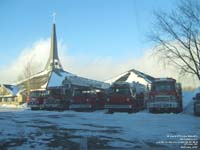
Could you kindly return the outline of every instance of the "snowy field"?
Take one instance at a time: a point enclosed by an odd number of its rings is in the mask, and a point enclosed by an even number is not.
[[[200,149],[200,117],[193,116],[193,110],[192,99],[193,93],[188,93],[184,92],[184,109],[183,113],[177,114],[151,114],[146,111],[131,114],[123,113],[106,114],[105,111],[85,112],[63,111],[64,112],[42,111],[32,111],[26,108],[0,108],[0,149],[22,150],[31,149],[41,150],[50,149],[58,149],[87,150],[85,149],[94,150],[127,150],[142,149],[146,150],[150,149],[154,150],[187,149]]]

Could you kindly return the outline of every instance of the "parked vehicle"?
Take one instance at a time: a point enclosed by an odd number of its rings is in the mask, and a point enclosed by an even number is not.
[[[69,105],[71,97],[71,89],[69,87],[63,86],[60,86],[56,87],[51,87],[47,89],[47,97],[44,102],[44,109],[47,110],[65,110],[69,108]]]
[[[144,98],[146,90],[146,87],[143,85],[138,83],[132,82],[134,83],[120,82],[116,82],[109,88],[109,92],[105,107],[106,110],[107,108],[109,113],[118,112],[135,112],[140,110],[144,108]]]
[[[83,87],[85,88],[78,88],[74,89],[73,94],[73,95],[69,108],[73,110],[80,111],[91,111],[99,109],[104,109],[104,107],[106,99],[106,95],[104,91],[87,87]]]
[[[32,110],[40,110],[44,108],[44,101],[46,98],[46,90],[34,90],[30,92],[29,100],[28,105],[31,109]]]
[[[151,89],[149,93],[149,98],[147,104],[148,111],[153,113],[157,112],[171,112],[178,113],[182,112],[182,92],[181,85],[180,83],[176,83],[176,80],[172,78],[157,78],[152,82]]]
[[[193,99],[194,101],[194,114],[200,116],[200,93],[197,93]]]
[[[57,86],[48,87],[47,90],[47,97],[44,103],[44,109],[49,110],[64,110],[69,109],[70,102],[72,99],[72,98],[76,99],[74,100],[75,104],[80,98],[78,98],[74,95],[73,94],[74,89],[87,89],[87,92],[88,92],[91,87],[95,87],[96,89],[100,89],[102,90],[108,86],[110,85],[105,83],[92,80],[76,76],[67,76],[62,82],[62,86]],[[98,96],[99,92],[95,91],[95,93],[93,92],[85,93],[82,95],[86,94],[90,96],[86,98],[85,97],[81,97],[81,100],[86,101],[84,100],[88,100],[87,105],[90,105],[91,103],[91,108],[97,109],[97,105],[98,107],[101,105],[102,101],[97,102],[99,101],[97,100],[102,99]],[[96,99],[96,102],[92,102],[95,101]],[[80,102],[83,103],[85,102]]]

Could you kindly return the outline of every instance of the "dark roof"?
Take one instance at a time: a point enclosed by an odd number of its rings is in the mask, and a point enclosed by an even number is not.
[[[30,82],[30,89],[34,90],[37,89],[44,89],[47,87],[41,87],[44,86],[46,84],[47,84],[48,81],[50,76],[51,71],[48,72],[43,74],[41,72],[41,76],[39,72],[38,75],[34,76],[30,79],[25,80],[19,83],[19,85],[22,89],[26,89],[28,83],[29,84]]]
[[[21,88],[17,85],[3,84],[4,87],[13,95],[17,95],[17,94],[20,90]]]

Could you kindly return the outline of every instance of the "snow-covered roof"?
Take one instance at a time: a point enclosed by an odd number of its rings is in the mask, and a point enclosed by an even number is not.
[[[122,81],[130,83],[135,82],[137,82],[141,84],[146,85],[150,84],[154,78],[148,75],[136,70],[132,69],[133,70],[130,70],[119,75],[106,81],[106,82],[111,84],[118,81]]]
[[[146,78],[141,77],[136,74],[132,72],[130,72],[130,74],[127,79],[126,82],[132,83],[133,81],[138,82],[142,84],[147,85],[149,83],[146,79]]]
[[[50,87],[54,87],[61,86],[63,85],[63,81],[66,80],[67,80],[72,84],[76,86],[89,86],[87,87],[92,86],[98,88],[102,88],[104,89],[109,87],[109,84],[103,82],[90,79],[78,76],[75,75],[68,72],[63,71],[59,70],[55,70],[51,73],[50,77],[47,87],[47,88]]]
[[[61,86],[62,84],[62,83],[66,77],[71,76],[75,76],[73,74],[60,70],[53,70],[50,76],[47,86],[47,88],[50,87]]]
[[[14,96],[17,96],[21,90],[21,88],[20,87],[16,85],[5,84],[1,85],[4,86],[9,93]]]
[[[89,86],[101,89],[105,89],[109,87],[110,85],[107,83],[99,81],[86,78],[78,76],[71,76],[67,78],[66,79],[71,82],[71,84],[79,86],[91,87]]]

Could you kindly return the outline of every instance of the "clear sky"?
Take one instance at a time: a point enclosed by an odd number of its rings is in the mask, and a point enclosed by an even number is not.
[[[84,53],[93,57],[102,56],[100,57],[108,56],[118,58],[124,58],[131,54],[134,58],[143,55],[145,49],[152,47],[146,36],[151,29],[155,18],[153,16],[153,11],[161,9],[169,11],[173,8],[177,1],[175,0],[1,0],[0,3],[0,56],[0,66],[8,63],[18,56],[22,50],[41,38],[47,38],[51,36],[52,20],[52,13],[56,12],[56,18],[57,34],[58,40],[64,41],[68,47],[70,53],[73,55]]]

